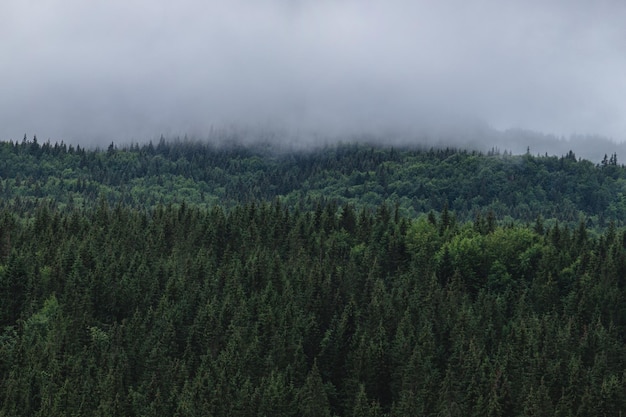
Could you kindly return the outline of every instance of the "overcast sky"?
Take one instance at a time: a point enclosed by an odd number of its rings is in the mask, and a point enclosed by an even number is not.
[[[300,129],[374,130],[388,128],[409,128],[480,121],[498,129],[523,128],[556,135],[599,134],[621,141],[626,140],[626,3],[622,0],[492,0],[223,0],[0,0],[0,140],[28,137],[75,142],[145,141],[163,134],[206,135],[212,125],[276,126]]]

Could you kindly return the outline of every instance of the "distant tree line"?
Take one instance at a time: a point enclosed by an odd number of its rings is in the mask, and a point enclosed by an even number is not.
[[[5,208],[32,213],[42,198],[61,208],[95,207],[101,197],[111,205],[119,203],[137,208],[154,208],[160,205],[185,203],[206,208],[218,205],[227,208],[255,201],[271,201],[277,197],[290,209],[313,210],[319,200],[373,210],[383,204],[398,206],[401,215],[414,218],[433,210],[439,212],[446,206],[462,221],[472,221],[479,212],[491,212],[499,220],[532,224],[539,217],[552,226],[556,221],[573,228],[583,218],[592,229],[604,230],[611,221],[622,227],[626,214],[626,171],[614,154],[597,164],[576,158],[572,151],[561,157],[551,156],[514,155],[494,149],[486,154],[450,148],[438,149],[395,148],[354,144],[335,145],[309,151],[283,151],[261,143],[255,146],[219,145],[189,141],[160,141],[156,144],[131,145],[119,148],[111,143],[105,151],[64,144],[25,139],[21,142],[0,142],[0,199]]]

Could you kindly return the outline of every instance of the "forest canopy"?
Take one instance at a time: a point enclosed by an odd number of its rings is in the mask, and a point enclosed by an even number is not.
[[[626,231],[622,226],[624,170],[613,156],[597,165],[569,154],[559,158],[474,152],[451,149],[396,149],[347,144],[305,152],[276,152],[266,147],[217,147],[200,143],[171,142],[98,150],[32,141],[0,143],[0,416],[71,415],[118,416],[168,415],[177,416],[430,416],[618,415],[626,410]]]
[[[102,197],[111,205],[119,203],[139,208],[154,208],[159,205],[185,203],[208,208],[217,205],[228,207],[254,201],[271,201],[276,198],[291,209],[313,210],[319,200],[373,209],[383,203],[398,207],[403,215],[414,218],[431,210],[439,212],[446,206],[462,221],[472,220],[480,213],[492,212],[498,220],[533,222],[538,218],[557,220],[574,228],[582,218],[592,227],[604,228],[612,221],[620,227],[626,217],[626,169],[618,163],[616,153],[598,163],[577,159],[572,151],[562,156],[513,155],[496,150],[486,153],[449,148],[384,147],[356,143],[327,146],[305,151],[289,150],[263,143],[248,145],[218,145],[187,140],[168,141],[161,139],[157,144],[131,145],[119,148],[111,143],[106,150],[88,149],[62,143],[39,142],[25,139],[21,142],[0,142],[0,196],[4,205],[19,203],[19,210],[32,211],[29,205],[43,198],[60,207],[94,207]]]

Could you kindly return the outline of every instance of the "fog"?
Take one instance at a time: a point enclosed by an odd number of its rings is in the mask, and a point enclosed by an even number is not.
[[[296,142],[365,134],[388,139],[445,141],[463,137],[462,142],[478,142],[513,136],[505,132],[533,131],[558,138],[576,135],[596,135],[619,142],[626,140],[626,3],[622,1],[532,0],[521,1],[401,0],[240,0],[218,1],[184,0],[3,0],[0,4],[0,140],[20,139],[25,135],[88,145],[150,140],[162,136],[210,137],[212,127],[240,126],[253,130],[275,129]],[[511,141],[521,147],[530,145]]]

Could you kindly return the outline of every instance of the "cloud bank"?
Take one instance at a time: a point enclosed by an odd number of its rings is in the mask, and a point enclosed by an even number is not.
[[[626,139],[626,2],[605,0],[595,2],[554,0],[503,1],[347,0],[232,0],[228,1],[166,0],[3,0],[0,11],[0,139],[20,139],[25,133],[55,140],[90,143],[152,139],[159,135],[189,134],[203,137],[215,125],[279,126],[292,129],[346,132],[392,129],[430,129],[479,121],[497,129],[524,128],[557,135],[600,134],[621,142]]]

